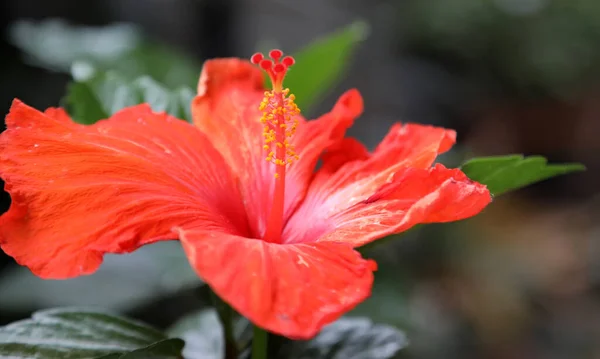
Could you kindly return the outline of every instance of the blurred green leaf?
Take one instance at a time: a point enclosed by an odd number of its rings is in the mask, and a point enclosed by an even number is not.
[[[155,343],[143,348],[131,351],[131,352],[120,355],[115,359],[168,359],[175,358],[179,359],[182,357],[178,354],[181,354],[185,344],[183,340],[176,338],[171,339],[166,339]],[[102,359],[113,359],[110,357],[103,357]]]
[[[386,324],[406,329],[411,324],[407,291],[407,288],[410,278],[404,278],[397,265],[385,264],[378,260],[379,269],[375,274],[375,281],[373,285],[371,296],[361,303],[350,312],[350,316],[367,317],[376,322],[382,324]],[[384,245],[382,250],[389,249],[390,245]],[[367,258],[373,258],[372,255]],[[394,239],[399,240],[399,238]]]
[[[187,316],[178,321],[167,331],[170,335],[184,339],[187,343],[183,351],[185,359],[219,359],[223,358],[225,352],[223,338],[223,330],[216,311],[212,309],[206,309]]]
[[[222,326],[217,313],[213,308],[201,310],[190,314],[177,321],[167,332],[170,336],[184,339],[186,343],[183,354],[186,359],[220,359],[224,357],[225,351]],[[239,347],[243,347],[249,340],[252,332],[250,323],[244,317],[239,317],[234,323],[234,335],[238,342]]]
[[[97,74],[112,70],[119,72],[123,78],[130,80],[143,76],[148,76],[169,88],[175,88],[181,86],[195,86],[200,72],[200,64],[167,47],[148,42],[142,35],[138,28],[130,24],[117,24],[101,27],[72,26],[59,19],[51,19],[40,22],[20,21],[13,23],[9,30],[9,40],[24,53],[27,60],[33,64],[54,71],[70,73],[78,80],[83,81],[91,78]]]
[[[132,51],[121,58],[115,63],[104,64],[99,70],[114,70],[124,75],[131,80],[141,76],[148,76],[169,88],[177,88],[183,86],[195,88],[198,82],[201,70],[201,63],[186,57],[174,50],[164,46],[147,42],[144,42]]]
[[[457,0],[450,2],[441,2],[434,0],[408,0],[390,8],[393,17],[398,19],[396,29],[402,33],[402,44],[408,51],[442,64],[448,61],[465,69],[477,69],[481,82],[493,81],[495,87],[502,87],[504,93],[512,96],[537,97],[541,95],[559,96],[568,100],[582,91],[588,91],[589,82],[597,77],[600,54],[600,3],[594,0],[550,0],[546,1],[492,0],[475,1],[469,0]]]
[[[291,359],[302,359],[306,358],[317,359],[387,359],[392,358],[402,349],[408,345],[408,341],[404,333],[391,326],[373,323],[370,319],[355,317],[345,317],[327,326],[314,338],[308,341],[290,341],[282,349],[282,353],[277,357],[283,357]]]
[[[98,76],[90,80],[82,82],[75,82],[70,84],[64,101],[68,111],[78,123],[91,124],[101,119],[107,118],[122,108],[139,103],[132,87],[128,85],[126,81],[114,73],[106,73],[108,74]]]
[[[340,80],[350,61],[353,52],[359,43],[368,36],[368,25],[362,21],[358,21],[329,35],[316,40],[295,54],[296,64],[291,67],[285,79],[285,84],[296,97],[296,102],[301,109],[308,109]]]
[[[116,62],[141,45],[142,40],[141,35],[137,28],[128,24],[115,24],[103,27],[70,26],[62,20],[56,19],[49,19],[41,22],[21,20],[14,23],[9,27],[9,41],[22,51],[28,60],[35,65],[56,71],[69,72],[73,62],[77,60],[87,60],[100,63]]]
[[[202,283],[189,264],[179,242],[170,241],[147,245],[130,254],[120,255],[106,255],[102,266],[93,275],[66,280],[45,280],[33,275],[26,267],[17,267],[6,270],[0,277],[0,307],[5,310],[21,312],[60,306],[73,306],[90,305],[121,311],[137,308],[154,300],[182,290],[196,287]]]
[[[15,359],[21,358],[32,359],[61,359],[98,358],[96,357],[127,359],[148,358],[179,358],[184,343],[179,339],[167,340],[164,334],[142,323],[107,313],[78,308],[60,308],[34,313],[31,319],[15,322],[0,328],[0,357]]]
[[[499,195],[556,176],[573,172],[577,172],[585,170],[584,166],[578,163],[556,164],[547,164],[547,160],[543,157],[539,156],[524,157],[523,155],[508,155],[504,156],[484,157],[471,159],[462,165],[462,169],[469,178],[480,183],[485,184],[493,195]]]
[[[186,88],[180,88],[176,90],[168,90],[151,78],[146,76],[139,78],[131,82],[114,72],[109,72],[102,74],[98,74],[94,78],[84,81],[72,83],[63,102],[69,112],[78,123],[91,124],[101,119],[107,118],[118,111],[129,106],[143,103],[147,103],[156,111],[164,111],[180,119],[191,121],[191,113],[190,104],[194,96],[193,90]]]

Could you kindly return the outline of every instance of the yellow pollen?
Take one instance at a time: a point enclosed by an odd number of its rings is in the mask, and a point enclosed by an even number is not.
[[[272,210],[274,218],[278,218],[283,204],[281,197],[285,187],[285,178],[286,166],[299,159],[290,140],[295,134],[298,124],[297,116],[301,113],[295,102],[295,95],[290,93],[290,89],[283,87],[284,78],[290,67],[296,62],[292,56],[284,56],[281,50],[275,49],[270,51],[267,59],[262,53],[257,53],[251,56],[250,60],[254,65],[258,65],[269,76],[273,90],[264,92],[264,96],[258,107],[262,114],[260,120],[264,126],[263,133],[264,140],[262,146],[266,154],[267,161],[281,167],[277,167],[276,172],[282,181],[277,181],[274,207]],[[272,219],[274,224],[266,237],[279,235],[281,223],[280,219]]]
[[[270,162],[278,166],[285,166],[290,164],[299,159],[292,146],[290,139],[295,134],[298,123],[296,116],[300,114],[300,110],[294,101],[295,97],[288,88],[278,91],[266,91],[264,97],[259,106],[259,110],[263,112],[260,122],[264,124],[263,132],[264,142],[263,149],[267,151],[266,161]],[[278,148],[282,149],[285,148],[282,152],[277,151]]]

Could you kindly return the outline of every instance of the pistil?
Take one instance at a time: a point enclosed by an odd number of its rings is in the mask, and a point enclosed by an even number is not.
[[[265,59],[263,55],[259,53],[252,56],[251,61],[261,67],[270,77],[272,84],[272,90],[265,92],[265,96],[259,107],[263,114],[261,121],[264,125],[263,132],[264,142],[263,149],[266,154],[266,160],[275,166],[273,196],[263,240],[275,243],[279,242],[283,228],[284,220],[284,209],[286,169],[292,162],[298,158],[290,141],[296,130],[298,123],[296,117],[300,112],[294,101],[294,95],[289,93],[289,89],[283,89],[283,80],[288,69],[294,62],[293,57],[287,56],[282,59],[283,53],[279,50],[273,50],[269,52],[270,59]]]

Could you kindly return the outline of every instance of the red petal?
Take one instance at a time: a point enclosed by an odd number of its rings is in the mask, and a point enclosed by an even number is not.
[[[8,212],[0,217],[0,244],[3,250],[38,275],[47,278],[65,278],[94,272],[101,263],[103,252],[119,253],[131,251],[142,245],[159,240],[177,238],[171,229],[175,226],[201,226],[228,230],[235,233],[244,231],[243,208],[232,177],[225,163],[202,133],[189,124],[166,115],[153,113],[147,105],[137,106],[121,111],[112,118],[90,126],[75,124],[60,110],[49,110],[44,114],[15,100],[6,121],[8,129],[0,136],[0,173],[12,198],[12,204]]]
[[[485,186],[470,180],[458,169],[448,169],[440,164],[430,169],[406,168],[395,174],[391,182],[381,187],[378,192],[366,199],[348,204],[346,193],[336,193],[320,202],[314,202],[301,206],[291,219],[286,228],[286,243],[298,243],[338,241],[349,243],[356,247],[391,234],[402,232],[417,224],[424,223],[456,221],[476,215],[491,202],[491,195]]]
[[[198,95],[192,103],[192,112],[195,125],[207,135],[240,180],[240,190],[244,199],[252,235],[259,236],[262,232],[266,215],[270,187],[262,180],[271,173],[262,151],[262,125],[259,120],[261,116],[258,106],[264,94],[263,77],[260,70],[248,62],[238,59],[232,58],[205,61],[198,88]]]
[[[370,158],[370,155],[366,147],[360,142],[354,138],[347,137],[328,148],[326,153],[324,153],[321,157],[323,164],[320,170],[321,173],[331,174],[335,172],[346,163],[356,161],[364,161]]]
[[[49,108],[44,111],[45,115],[55,120],[63,122],[70,122],[72,121],[70,117],[63,108]]]
[[[329,189],[335,191],[350,185],[353,189],[353,197],[360,195],[367,196],[372,194],[396,172],[400,169],[408,167],[421,168],[429,168],[435,160],[438,155],[448,150],[455,142],[456,135],[455,131],[437,127],[414,124],[397,124],[392,127],[387,135],[370,156],[355,143],[349,142],[347,138],[345,145],[340,147],[331,149],[327,155],[323,157],[323,170],[318,173],[311,186]],[[346,161],[341,161],[343,157]]]
[[[423,160],[425,153],[433,152],[436,155],[446,152],[456,143],[456,132],[453,130],[433,126],[410,123],[405,124],[396,123],[392,127],[387,135],[377,147],[375,153],[382,151],[387,151],[390,147],[394,148],[402,154],[404,158],[411,159],[415,168],[415,163],[422,163],[417,160]],[[423,166],[428,167],[432,162]]]
[[[260,122],[261,113],[258,108],[264,95],[263,78],[261,71],[249,62],[238,59],[218,59],[205,62],[198,89],[198,96],[194,99],[192,107],[194,122],[210,138],[214,145],[223,155],[239,178],[253,236],[260,238],[264,232],[271,199],[275,169],[274,165],[265,161],[267,155],[263,148],[263,126]],[[345,130],[362,110],[362,100],[357,91],[349,91],[340,100],[331,112],[318,120],[307,122],[299,116],[299,124],[297,132],[291,141],[301,159],[290,166],[286,176],[286,187],[285,212],[288,216],[303,197],[315,167],[318,157],[324,149],[343,136]]]
[[[330,147],[322,158],[323,164],[312,181],[303,203],[296,213],[290,216],[289,223],[284,230],[284,242],[294,242],[307,240],[306,236],[299,235],[299,231],[294,230],[295,226],[302,221],[303,217],[319,211],[322,206],[329,208],[329,214],[345,210],[353,205],[365,200],[374,194],[384,185],[390,181],[394,174],[407,168],[429,168],[439,153],[447,151],[455,143],[456,133],[452,130],[437,127],[414,124],[397,124],[392,127],[387,135],[372,154],[368,153],[365,148],[353,139],[345,139]]]
[[[307,339],[317,334],[323,326],[335,320],[369,296],[373,281],[373,270],[377,269],[374,261],[361,259],[360,254],[344,243],[323,243],[288,245],[274,244],[255,239],[204,231],[182,231],[179,236],[192,266],[217,294],[231,305],[234,309],[257,325],[269,331],[295,339]]]
[[[324,150],[330,151],[330,149],[340,147],[347,129],[352,126],[353,122],[363,112],[363,99],[359,92],[353,89],[348,91],[341,96],[331,111],[315,120],[305,122],[301,125],[292,141],[300,160],[291,165],[286,176],[286,210],[284,216],[286,220],[292,215],[293,211],[304,197],[314,173],[318,161]]]

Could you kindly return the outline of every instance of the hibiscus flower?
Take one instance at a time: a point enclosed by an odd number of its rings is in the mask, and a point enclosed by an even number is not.
[[[64,279],[93,273],[101,264],[104,253],[126,253],[156,241],[180,239],[192,267],[217,295],[261,328],[292,338],[311,338],[324,326],[344,314],[370,295],[376,263],[363,257],[354,249],[384,236],[404,231],[417,224],[460,220],[477,214],[492,200],[486,187],[470,180],[459,170],[433,164],[437,155],[448,150],[455,142],[455,131],[416,124],[396,124],[372,153],[355,139],[345,137],[345,131],[363,111],[363,100],[356,89],[344,93],[330,112],[310,122],[301,117],[290,91],[282,87],[285,74],[295,61],[273,49],[268,60],[258,53],[249,61],[235,58],[207,60],[200,77],[197,96],[192,102],[193,125],[153,110],[146,104],[127,108],[90,126],[74,123],[63,109],[51,108],[42,113],[15,99],[6,120],[7,130],[0,135],[0,174],[13,201],[9,210],[0,217],[0,246],[10,256],[42,278]],[[272,90],[266,91],[261,68],[271,76]]]

